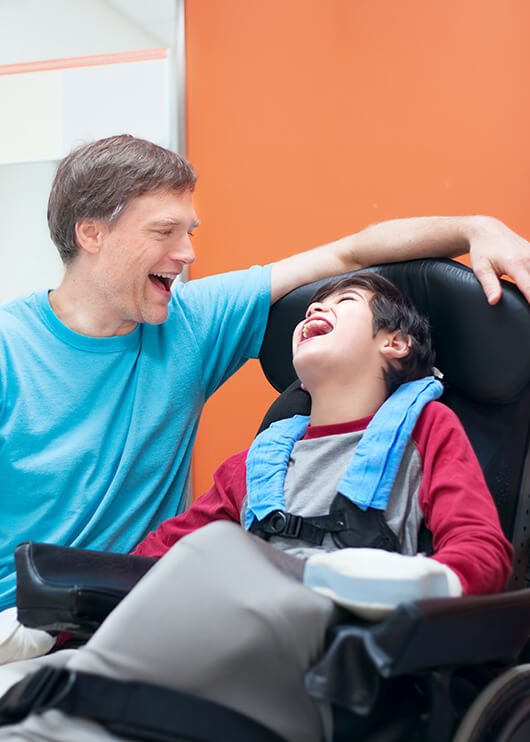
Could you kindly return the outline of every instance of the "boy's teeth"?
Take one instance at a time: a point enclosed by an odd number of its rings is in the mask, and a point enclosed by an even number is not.
[[[302,331],[302,335],[303,339],[307,339],[310,336],[321,334],[326,334],[331,331],[331,327],[328,322],[323,320],[315,319],[305,324]]]

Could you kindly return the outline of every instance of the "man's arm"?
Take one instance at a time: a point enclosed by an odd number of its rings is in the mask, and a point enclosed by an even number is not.
[[[501,288],[498,278],[504,274],[510,275],[530,303],[530,243],[515,233],[495,218],[486,216],[465,216],[461,217],[422,217],[391,220],[370,226],[360,232],[306,252],[300,253],[275,263],[272,268],[271,304],[298,286],[316,280],[381,263],[432,257],[456,257],[469,251],[473,270],[481,284],[490,304],[498,303],[501,295]]]

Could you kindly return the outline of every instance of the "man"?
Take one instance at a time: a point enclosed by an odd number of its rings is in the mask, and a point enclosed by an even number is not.
[[[91,143],[73,152],[60,165],[51,191],[48,217],[51,234],[66,267],[60,287],[11,302],[0,309],[0,478],[4,495],[0,509],[0,609],[13,605],[15,589],[13,550],[19,542],[28,539],[88,548],[127,551],[162,520],[182,510],[192,448],[203,403],[248,358],[258,355],[270,303],[302,283],[380,262],[437,255],[455,256],[470,249],[474,267],[492,304],[501,296],[497,275],[508,271],[530,300],[530,245],[497,221],[486,217],[406,219],[373,226],[362,232],[267,266],[181,284],[172,282],[195,258],[190,239],[198,222],[191,200],[196,178],[190,165],[181,157],[145,141],[124,135]]]
[[[274,423],[257,437],[250,450],[233,456],[220,468],[209,500],[219,501],[214,520],[235,512],[253,533],[271,539],[272,547],[232,523],[211,523],[176,543],[108,618],[89,643],[66,661],[66,670],[125,680],[139,679],[192,694],[235,710],[290,742],[321,742],[332,738],[330,707],[308,697],[303,675],[322,653],[326,631],[340,616],[335,604],[352,606],[363,615],[386,612],[397,602],[430,597],[501,591],[511,570],[512,549],[501,530],[498,514],[473,451],[455,414],[436,401],[442,386],[431,376],[432,354],[428,326],[411,305],[387,280],[367,272],[323,286],[293,334],[293,364],[311,399],[311,418],[296,417]],[[59,742],[115,739],[95,721],[98,713],[62,715],[43,703],[44,713],[31,715],[18,726],[0,728],[0,739]],[[280,511],[303,520],[299,533],[267,529]],[[432,533],[434,552],[431,559],[418,554],[418,535],[422,519]],[[180,714],[173,713],[174,735],[187,739]],[[138,728],[120,727],[119,739],[135,738]],[[133,694],[126,705],[135,708],[142,698]],[[123,715],[116,709],[116,722],[126,722],[127,706]],[[149,721],[150,704],[144,701],[144,723]],[[189,525],[187,512],[173,519]],[[233,738],[220,727],[217,739]],[[351,723],[366,726],[365,720],[352,716]],[[93,688],[94,709],[101,689]],[[331,524],[327,513],[337,515]]]

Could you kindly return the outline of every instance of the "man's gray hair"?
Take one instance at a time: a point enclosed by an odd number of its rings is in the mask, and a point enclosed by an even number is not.
[[[48,223],[51,237],[64,263],[69,264],[80,250],[75,237],[76,222],[87,219],[98,219],[113,225],[135,197],[160,189],[181,192],[194,189],[196,178],[193,168],[185,158],[151,142],[128,135],[119,135],[89,143],[74,150],[60,163],[51,190],[48,205]]]

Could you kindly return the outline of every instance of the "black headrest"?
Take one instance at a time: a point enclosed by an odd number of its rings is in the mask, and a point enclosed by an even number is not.
[[[444,259],[426,259],[376,266],[369,269],[379,273],[393,282],[408,296],[421,313],[427,316],[431,324],[437,365],[453,388],[469,399],[486,403],[511,401],[527,387],[530,381],[530,306],[516,287],[508,281],[502,281],[503,293],[501,301],[493,307],[488,304],[481,287],[471,270],[457,262]],[[314,291],[329,279],[325,279],[298,288],[284,297],[272,307],[260,358],[264,373],[269,381],[278,391],[282,391],[297,378],[291,360],[291,338],[294,327],[303,317]]]

